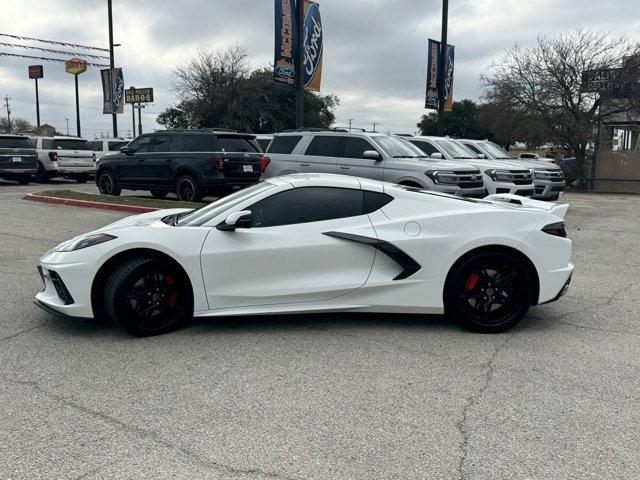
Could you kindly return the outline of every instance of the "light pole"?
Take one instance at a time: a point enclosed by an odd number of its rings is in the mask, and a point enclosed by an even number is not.
[[[113,29],[112,10],[112,0],[107,0],[108,6],[108,22],[109,42],[110,68],[113,69],[115,64],[114,59]],[[118,137],[117,114],[112,112],[113,135],[114,139]]]
[[[444,118],[446,97],[445,96],[445,79],[446,69],[445,64],[447,56],[447,41],[448,19],[448,0],[443,0],[442,17],[441,50],[438,65],[438,136],[444,136]]]

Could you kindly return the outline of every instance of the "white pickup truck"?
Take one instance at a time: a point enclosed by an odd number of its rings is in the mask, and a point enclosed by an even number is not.
[[[29,137],[38,155],[37,172],[35,176],[36,181],[45,182],[54,177],[62,177],[75,179],[79,183],[86,183],[90,175],[95,173],[95,166],[96,156],[87,140],[77,137],[59,136],[51,137]]]

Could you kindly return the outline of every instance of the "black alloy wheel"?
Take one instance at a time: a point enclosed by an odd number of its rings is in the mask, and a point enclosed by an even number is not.
[[[102,195],[118,196],[121,192],[120,188],[116,187],[115,180],[112,174],[108,171],[104,171],[99,173],[97,183],[99,190]]]
[[[513,256],[502,253],[483,253],[470,258],[457,268],[447,286],[445,297],[445,310],[448,316],[460,322],[466,327],[479,332],[494,333],[505,331],[517,324],[525,315],[531,304],[531,279],[528,271],[521,261]]]
[[[184,273],[168,261],[150,257],[141,257],[123,264],[113,272],[107,281],[104,296],[104,306],[108,316],[116,323],[133,335],[142,337],[163,334],[175,329],[192,315],[192,306],[191,289]]]
[[[37,170],[34,176],[35,181],[41,183],[45,183],[49,181],[50,179],[43,165],[40,161],[38,161],[37,166]]]
[[[178,178],[176,185],[176,194],[179,200],[183,201],[192,202],[198,202],[202,200],[203,196],[202,192],[198,185],[197,181],[190,175],[185,175]]]

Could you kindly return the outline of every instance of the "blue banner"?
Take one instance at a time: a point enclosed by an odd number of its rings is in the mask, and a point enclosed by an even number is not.
[[[122,68],[116,68],[101,70],[102,83],[103,89],[103,114],[119,114],[123,113],[124,107],[124,82]]]
[[[439,78],[440,73],[439,69],[441,52],[441,42],[429,38],[427,76],[426,97],[425,108],[430,109],[438,109],[439,101]],[[455,58],[455,46],[447,45],[444,73],[445,79],[444,83],[445,111],[451,111],[453,102],[453,85]]]
[[[295,63],[297,56],[297,33],[296,0],[275,0],[275,47],[274,70],[274,81],[293,86],[296,86],[296,80]]]

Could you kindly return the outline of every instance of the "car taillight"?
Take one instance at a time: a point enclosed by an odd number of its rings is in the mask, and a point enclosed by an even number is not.
[[[53,151],[51,152],[48,153],[48,154],[50,161],[57,161],[58,157],[57,152]]]
[[[566,227],[564,222],[560,222],[545,226],[542,231],[548,234],[565,238],[567,237]]]
[[[270,158],[265,156],[262,156],[260,160],[260,170],[263,174],[270,163]]]
[[[209,162],[210,160],[211,167],[217,170],[223,170],[223,160],[221,156],[217,155],[210,157]]]

